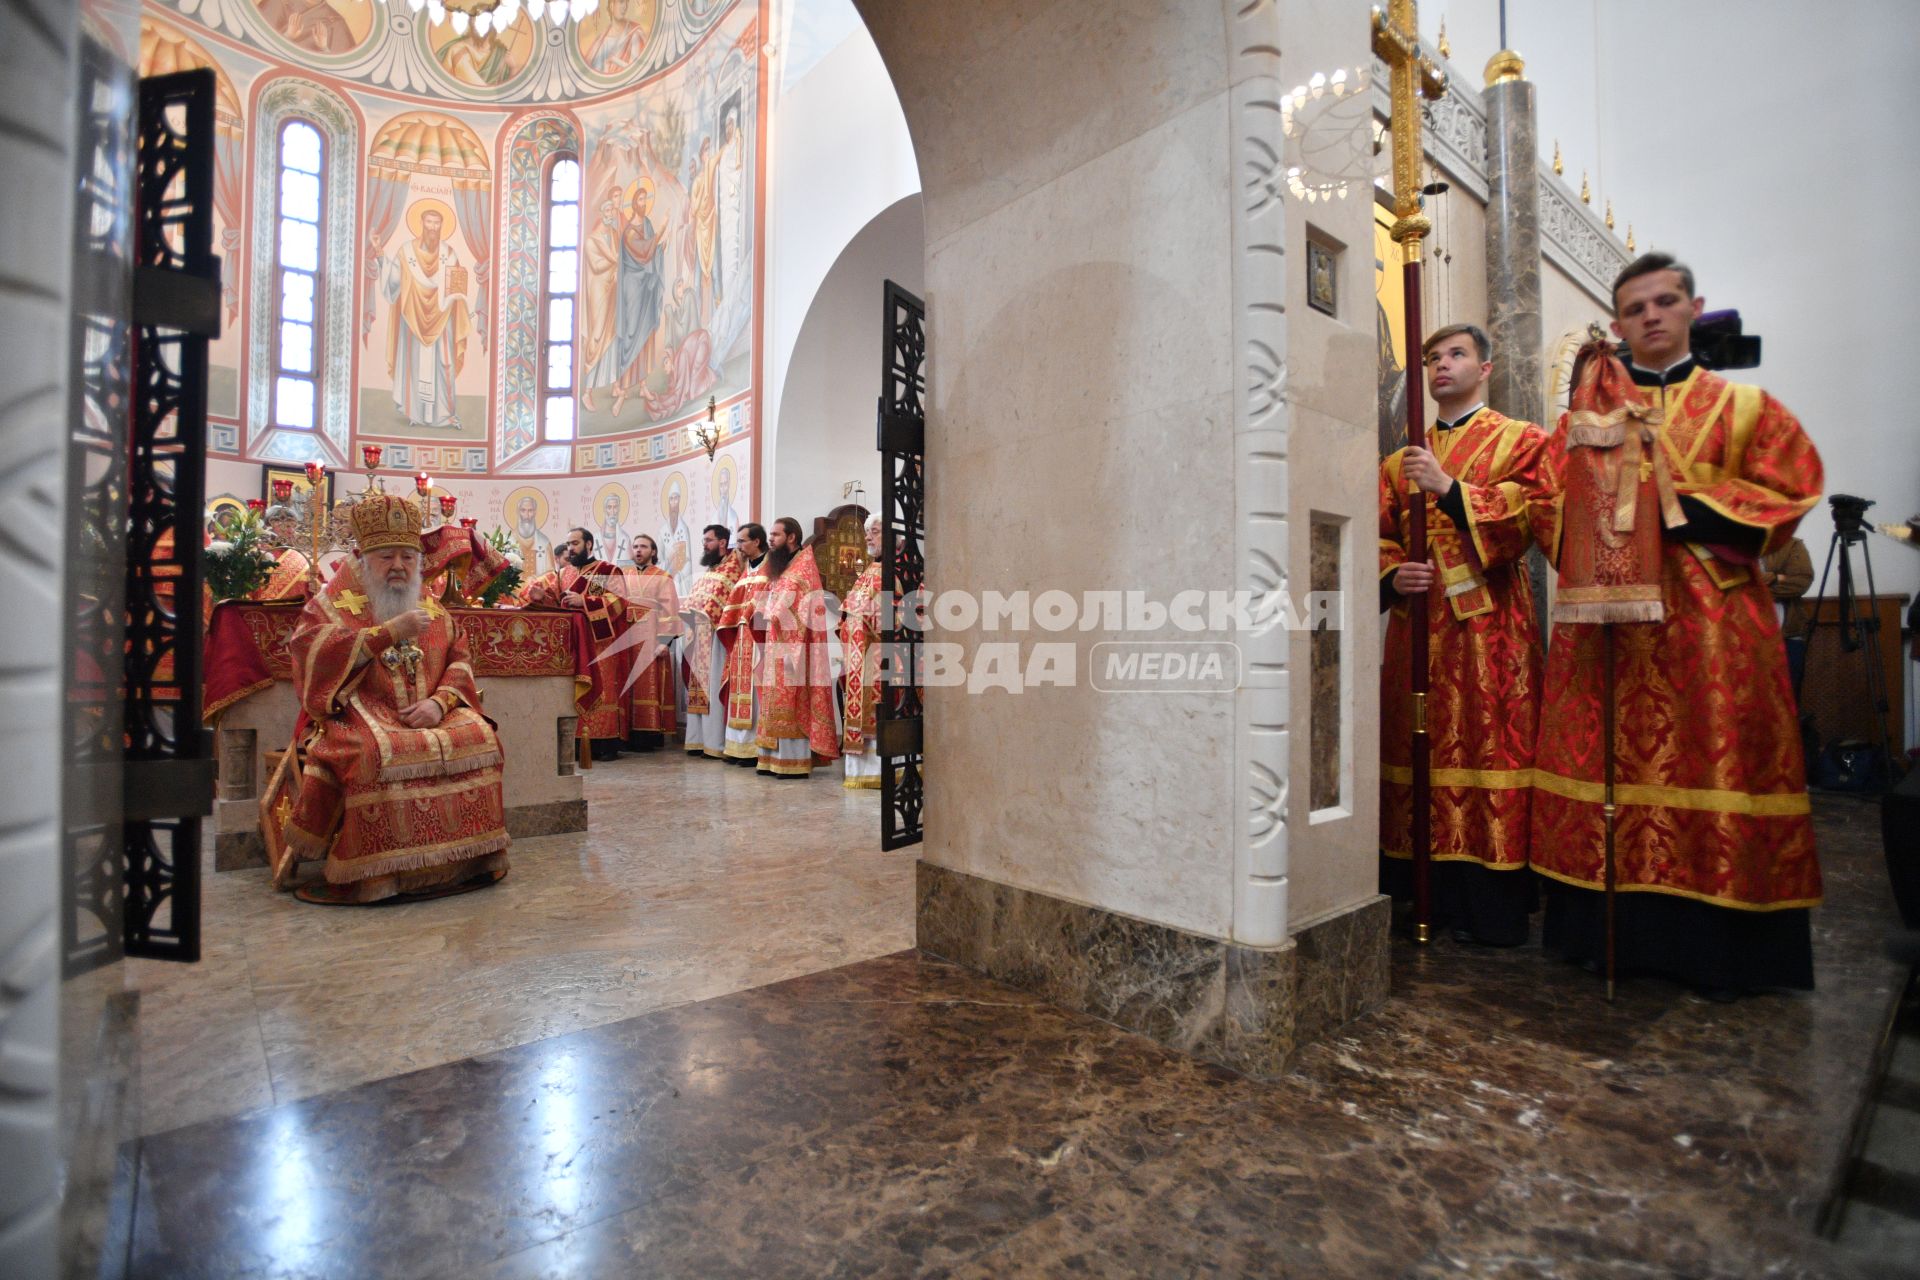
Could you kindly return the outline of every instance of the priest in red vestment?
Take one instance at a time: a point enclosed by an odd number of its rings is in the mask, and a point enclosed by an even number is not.
[[[715,759],[724,758],[726,716],[723,694],[726,652],[718,637],[718,626],[733,588],[747,568],[739,550],[727,547],[731,530],[718,524],[707,526],[703,532],[702,570],[684,602],[682,647],[687,706],[685,746],[689,755]]]
[[[1539,512],[1542,545],[1561,572],[1546,674],[1532,808],[1533,865],[1549,879],[1543,942],[1572,959],[1597,963],[1604,954],[1604,626],[1611,626],[1615,689],[1617,936],[1619,968],[1666,973],[1719,1000],[1766,988],[1811,988],[1810,910],[1822,896],[1793,693],[1773,602],[1754,566],[1784,544],[1822,491],[1823,464],[1795,416],[1758,387],[1733,384],[1698,364],[1689,331],[1701,308],[1691,271],[1661,253],[1631,263],[1614,282],[1615,332],[1631,349],[1630,369],[1605,350],[1591,358],[1549,448],[1559,496]]]
[[[502,752],[494,727],[484,715],[467,651],[449,614],[422,591],[419,509],[410,501],[375,492],[355,503],[351,516],[357,551],[321,592],[308,601],[290,642],[304,766],[297,782],[297,799],[278,792],[281,811],[267,815],[290,857],[275,867],[275,883],[287,888],[299,859],[324,859],[324,882],[300,887],[300,897],[322,902],[367,903],[398,895],[433,894],[495,882],[508,870],[501,778]]]
[[[627,570],[626,594],[630,628],[641,633],[632,647],[634,672],[627,695],[629,719],[628,746],[639,751],[657,750],[678,728],[677,664],[673,654],[674,640],[681,632],[680,605],[674,579],[659,566],[657,542],[644,532],[632,538],[633,567]]]
[[[801,529],[796,519],[781,516],[770,531],[767,592],[764,605],[766,624],[765,648],[759,664],[759,708],[756,737],[759,773],[782,778],[808,778],[815,764],[829,764],[840,755],[834,681],[829,644],[829,612],[813,546],[803,544]]]
[[[843,736],[844,786],[849,789],[879,789],[881,764],[877,746],[877,711],[880,655],[881,517],[870,514],[865,525],[865,542],[869,559],[843,601],[839,629],[843,660]]]
[[[758,763],[757,728],[760,690],[757,681],[758,653],[765,636],[764,602],[769,588],[767,533],[760,524],[750,523],[742,526],[736,543],[744,562],[744,569],[731,590],[717,626],[725,652],[722,686],[719,692],[725,715],[723,758],[735,765],[749,767]]]
[[[1427,719],[1431,751],[1430,815],[1433,923],[1459,940],[1511,947],[1526,941],[1538,890],[1528,868],[1530,797],[1541,682],[1542,638],[1524,557],[1532,541],[1529,512],[1544,496],[1545,434],[1537,425],[1504,417],[1483,402],[1492,353],[1486,334],[1473,325],[1450,325],[1434,331],[1424,346],[1426,377],[1439,414],[1427,449],[1403,448],[1381,463],[1379,483],[1381,606],[1391,607],[1382,672],[1381,887],[1396,898],[1411,898],[1412,709],[1408,596],[1426,594],[1429,637]],[[1410,512],[1416,499],[1428,506],[1428,560],[1408,560]]]
[[[594,760],[614,760],[627,737],[629,719],[625,692],[635,656],[631,648],[621,643],[629,623],[625,575],[619,567],[596,556],[592,531],[574,527],[561,550],[559,566],[537,577],[527,586],[526,601],[533,606],[579,610],[585,616],[596,658],[590,672],[594,684],[579,717],[578,738],[589,742]]]
[[[308,557],[297,548],[297,516],[293,508],[284,504],[277,504],[266,511],[265,520],[274,542],[268,548],[276,562],[266,583],[248,596],[251,601],[270,601],[306,598],[311,577]]]

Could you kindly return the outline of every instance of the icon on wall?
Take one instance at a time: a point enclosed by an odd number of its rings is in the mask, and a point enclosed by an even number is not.
[[[1308,280],[1307,295],[1309,306],[1329,316],[1337,315],[1336,253],[1331,247],[1309,239],[1307,246]]]

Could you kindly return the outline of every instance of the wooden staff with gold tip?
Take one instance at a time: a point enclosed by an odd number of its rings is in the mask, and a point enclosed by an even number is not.
[[[1426,448],[1421,372],[1422,360],[1421,271],[1423,241],[1432,225],[1421,209],[1421,98],[1438,99],[1445,92],[1445,78],[1419,47],[1415,0],[1392,0],[1387,9],[1372,9],[1373,51],[1389,68],[1395,221],[1390,235],[1403,249],[1408,447]],[[1431,940],[1430,741],[1427,728],[1429,594],[1421,593],[1407,598],[1411,636],[1412,746],[1410,837],[1414,885],[1416,940],[1423,945]],[[1428,554],[1426,519],[1430,497],[1418,490],[1410,507],[1408,561],[1425,562]]]

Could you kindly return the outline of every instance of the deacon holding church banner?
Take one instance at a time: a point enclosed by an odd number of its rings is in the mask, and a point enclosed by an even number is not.
[[[1822,462],[1800,423],[1758,387],[1732,384],[1696,363],[1689,328],[1702,309],[1690,270],[1664,254],[1648,254],[1631,263],[1615,281],[1616,333],[1629,344],[1631,368],[1602,340],[1583,349],[1571,402],[1548,451],[1560,492],[1537,510],[1540,543],[1559,570],[1535,768],[1531,845],[1534,867],[1549,878],[1544,943],[1571,958],[1597,964],[1615,947],[1621,972],[1652,971],[1678,978],[1717,1000],[1771,988],[1812,988],[1809,910],[1822,895],[1793,693],[1773,602],[1754,566],[1784,545],[1822,490]]]

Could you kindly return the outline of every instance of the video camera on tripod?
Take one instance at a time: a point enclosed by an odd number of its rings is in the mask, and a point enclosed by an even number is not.
[[[1846,750],[1846,744],[1830,744],[1813,770],[1820,785],[1849,790],[1880,789],[1893,785],[1898,756],[1879,638],[1879,621],[1872,602],[1877,595],[1867,534],[1870,527],[1865,516],[1875,501],[1846,493],[1828,497],[1833,531],[1815,602],[1823,601],[1837,556],[1839,571],[1832,626],[1838,626],[1840,651],[1849,655],[1864,650],[1865,683],[1878,741]],[[1851,551],[1859,545],[1868,587],[1864,611],[1858,596]],[[1809,655],[1822,622],[1818,605],[1806,634]],[[1804,664],[1795,677],[1795,700],[1800,703],[1805,674]]]

